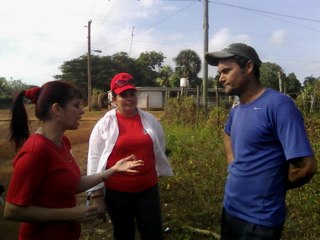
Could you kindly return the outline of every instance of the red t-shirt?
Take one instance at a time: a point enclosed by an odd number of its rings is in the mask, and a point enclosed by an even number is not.
[[[35,134],[30,136],[16,156],[13,163],[14,167],[13,173],[7,194],[6,201],[12,204],[23,206],[35,205],[36,206],[50,208],[67,208],[76,206],[76,191],[81,175],[80,170],[70,151],[71,147],[68,139],[63,136],[62,146],[57,145],[40,134]],[[74,221],[58,221],[56,222],[43,222],[35,223],[25,222],[21,223],[19,234],[19,240],[35,240],[40,239],[51,240],[79,240],[81,228],[79,223]]]
[[[108,188],[124,192],[141,192],[157,184],[158,179],[155,167],[155,157],[153,149],[153,143],[151,138],[144,129],[139,114],[132,117],[125,117],[117,113],[118,124],[119,128],[119,135],[115,145],[109,157],[108,162],[106,167],[109,168],[113,166],[117,161],[130,155],[134,154],[138,160],[143,160],[145,165],[136,168],[140,173],[115,173],[106,180],[105,185]]]

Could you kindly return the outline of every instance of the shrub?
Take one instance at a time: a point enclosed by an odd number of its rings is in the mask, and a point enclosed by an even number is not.
[[[187,99],[170,99],[165,106],[165,112],[162,118],[162,122],[167,136],[167,147],[170,153],[169,158],[175,174],[173,177],[161,179],[160,185],[162,200],[164,225],[172,230],[166,234],[166,239],[171,240],[191,240],[214,239],[220,231],[220,214],[222,206],[223,195],[227,164],[226,163],[223,142],[223,127],[229,111],[224,108],[211,108],[208,113],[197,107],[193,100]],[[320,191],[318,187],[320,183],[319,175],[315,175],[311,182],[300,188],[288,191],[286,201],[288,212],[282,239],[299,240],[303,239],[308,240],[318,239],[320,232],[319,224],[320,220]],[[312,145],[317,157],[320,150],[318,139],[320,132],[320,119],[307,117],[306,125]]]

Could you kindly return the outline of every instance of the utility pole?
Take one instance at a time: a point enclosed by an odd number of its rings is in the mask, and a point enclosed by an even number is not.
[[[279,90],[282,94],[283,93],[283,89],[282,86],[283,88],[282,79],[281,72],[279,71],[277,72],[279,84]]]
[[[132,45],[133,39],[134,25],[132,28],[131,41],[130,45],[129,58],[131,54]]]
[[[208,31],[209,27],[208,20],[208,0],[203,0],[204,2],[204,16],[203,20],[204,38],[204,44],[203,63],[203,105],[205,109],[205,111],[207,111],[208,101],[208,65],[206,62],[204,57],[205,55],[208,51]]]
[[[88,86],[88,111],[91,111],[92,106],[91,93],[92,84],[91,73],[91,26],[92,20],[91,20],[89,21],[88,22],[88,27],[87,25],[88,31],[88,49],[87,58],[87,62]]]

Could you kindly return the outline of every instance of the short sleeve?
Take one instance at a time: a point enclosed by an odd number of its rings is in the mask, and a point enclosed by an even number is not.
[[[303,117],[301,113],[293,101],[288,101],[284,103],[279,105],[278,105],[274,115],[276,126],[276,131],[279,139],[283,147],[284,152],[288,160],[294,158],[309,156],[313,155],[313,153],[305,127]]]
[[[9,187],[7,195],[6,201],[17,205],[28,206],[32,202],[32,198],[38,187],[42,182],[45,176],[46,172],[46,161],[44,161],[45,157],[38,154],[34,152],[22,152],[15,160],[14,168]]]

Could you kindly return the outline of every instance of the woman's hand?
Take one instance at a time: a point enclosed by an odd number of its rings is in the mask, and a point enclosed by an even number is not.
[[[118,161],[112,168],[117,172],[133,172],[135,173],[139,171],[133,168],[135,168],[141,166],[143,166],[143,160],[136,160],[136,159],[135,155],[132,154],[131,156],[124,158]]]
[[[101,171],[99,174],[95,174],[102,177],[102,180],[100,177],[100,180],[106,181],[107,178],[113,174],[117,172],[127,172],[136,173],[139,171],[133,168],[135,168],[141,166],[143,166],[143,160],[136,160],[136,158],[132,153],[132,155],[122,159],[117,162],[116,163],[115,165],[110,168],[106,170]]]
[[[72,218],[76,221],[80,222],[81,223],[90,223],[94,222],[97,218],[99,213],[98,206],[96,205],[90,206],[86,206],[81,205],[74,207],[72,210]]]
[[[106,206],[103,195],[98,197],[94,198],[94,203],[92,203],[98,207],[98,218],[102,219],[105,223],[106,221],[107,214],[106,211]]]
[[[6,202],[4,214],[5,218],[15,221],[24,222],[41,222],[64,221],[69,221],[71,220],[83,223],[88,223],[92,222],[97,218],[98,214],[98,206],[89,206],[79,205],[74,207],[68,208],[48,208],[40,207],[32,205],[31,206],[23,207]]]

